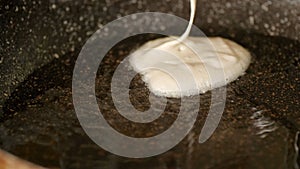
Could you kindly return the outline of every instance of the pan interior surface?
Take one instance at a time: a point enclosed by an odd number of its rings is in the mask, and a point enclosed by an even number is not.
[[[73,108],[71,88],[72,72],[77,52],[70,53],[36,70],[21,83],[4,105],[4,117],[0,125],[0,147],[32,162],[48,167],[69,168],[77,169],[98,167],[112,169],[118,166],[125,169],[142,168],[159,168],[167,166],[171,168],[217,168],[221,167],[234,168],[284,168],[296,165],[298,158],[294,146],[299,144],[295,138],[298,134],[300,124],[298,115],[299,101],[294,99],[299,91],[299,42],[281,37],[273,37],[256,34],[241,32],[239,36],[231,37],[225,34],[221,35],[240,43],[252,53],[253,61],[245,75],[227,86],[227,96],[225,112],[217,129],[209,141],[203,144],[197,144],[197,138],[206,117],[210,103],[210,92],[201,95],[201,105],[195,127],[183,141],[169,152],[152,158],[142,159],[129,159],[121,158],[103,150],[90,140],[86,135],[79,124]],[[129,38],[119,43],[107,54],[97,75],[96,84],[96,93],[100,110],[111,126],[123,134],[134,137],[150,137],[158,134],[167,129],[175,120],[180,107],[180,99],[169,99],[165,110],[161,117],[151,123],[141,124],[131,122],[121,116],[113,105],[110,90],[110,81],[116,67],[133,50],[149,40],[161,37],[157,35],[146,34]],[[147,110],[150,104],[148,97],[150,92],[139,75],[130,84],[130,99],[135,108],[142,111]],[[157,96],[157,102],[161,99]]]

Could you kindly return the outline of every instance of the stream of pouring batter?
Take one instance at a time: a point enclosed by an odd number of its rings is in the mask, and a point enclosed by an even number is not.
[[[198,0],[190,0],[190,9],[191,7],[190,14],[190,18],[188,26],[185,31],[180,37],[178,40],[180,42],[184,41],[189,35],[191,31],[191,29],[193,25],[194,20],[196,11],[196,1]]]
[[[130,55],[130,63],[134,70],[142,75],[142,79],[147,85],[151,92],[159,96],[179,98],[184,96],[188,96],[200,94],[212,89],[223,86],[235,80],[240,76],[244,74],[250,63],[251,57],[250,53],[244,48],[236,43],[227,39],[216,37],[193,37],[189,36],[192,28],[195,17],[196,9],[196,0],[190,0],[190,18],[189,23],[184,33],[179,37],[169,37],[157,39],[148,42],[142,46]]]
[[[182,43],[185,39],[186,40],[190,33],[192,28],[195,16],[196,10],[196,4],[197,0],[190,0],[190,16],[188,25],[185,31],[178,39],[173,41],[169,41],[163,44],[162,45],[162,46],[169,45],[174,45]]]

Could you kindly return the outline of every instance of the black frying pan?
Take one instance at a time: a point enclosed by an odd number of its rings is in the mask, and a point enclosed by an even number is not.
[[[189,12],[189,2],[180,0],[162,1],[123,1],[119,0],[105,1],[47,1],[18,2],[8,1],[1,3],[1,20],[0,91],[0,148],[33,162],[47,167],[62,168],[181,168],[297,168],[299,161],[297,149],[299,145],[298,137],[300,128],[299,95],[299,37],[299,17],[300,1],[239,1],[235,0],[225,1],[198,1],[195,25],[199,26],[208,36],[221,36],[234,40],[250,50],[253,55],[253,61],[246,75],[227,87],[227,105],[221,122],[216,132],[208,142],[198,145],[196,141],[209,106],[209,93],[202,96],[203,103],[195,130],[176,147],[163,155],[147,159],[129,159],[117,157],[101,149],[86,136],[77,120],[72,103],[71,82],[73,67],[81,47],[93,32],[118,17],[138,12],[153,11],[172,13],[187,19]],[[165,115],[154,124],[143,125],[130,123],[120,117],[110,104],[109,82],[118,61],[127,56],[132,50],[148,40],[161,36],[148,34],[134,37],[122,41],[111,50],[103,61],[109,65],[98,71],[96,93],[104,114],[113,127],[126,134],[137,137],[151,136],[161,132],[173,122],[177,115]],[[131,86],[132,103],[140,109],[147,109],[149,92],[138,76]],[[167,111],[176,112],[180,100],[170,99]],[[270,128],[261,128],[255,124],[264,120],[270,123]]]

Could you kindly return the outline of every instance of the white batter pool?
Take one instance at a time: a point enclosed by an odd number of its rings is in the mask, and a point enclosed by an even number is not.
[[[142,79],[147,85],[151,92],[159,96],[180,98],[179,97],[195,95],[223,86],[235,80],[245,72],[249,65],[251,60],[251,55],[246,49],[234,42],[220,37],[212,37],[208,38],[204,37],[190,37],[188,36],[191,30],[196,10],[196,0],[191,0],[191,15],[189,24],[184,34],[180,37],[170,37],[153,40],[146,43],[130,55],[130,63],[134,70],[142,75]]]

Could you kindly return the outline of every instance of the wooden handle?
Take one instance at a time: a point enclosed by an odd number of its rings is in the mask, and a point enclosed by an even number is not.
[[[0,169],[47,169],[39,166],[38,166],[26,161],[19,158],[15,156],[4,151],[0,150]]]

